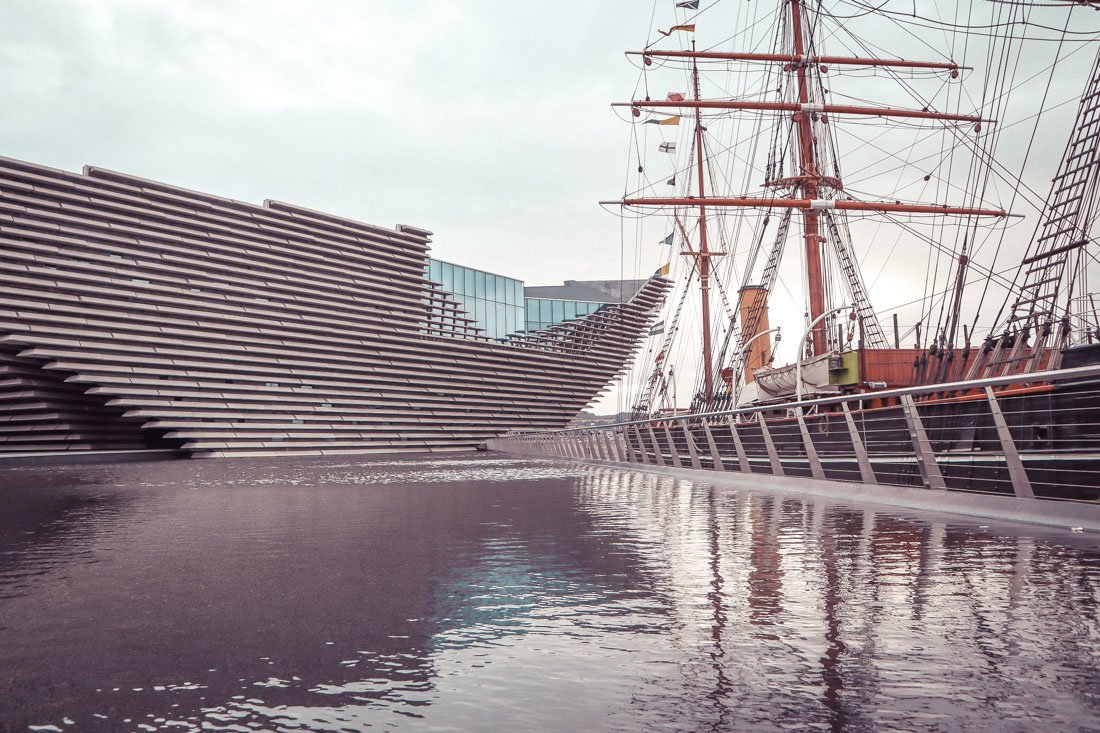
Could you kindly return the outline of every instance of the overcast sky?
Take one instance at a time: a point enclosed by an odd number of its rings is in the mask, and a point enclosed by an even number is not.
[[[630,243],[620,258],[620,220],[595,202],[621,195],[627,180],[630,130],[608,104],[630,99],[639,74],[622,52],[643,47],[655,28],[674,23],[674,1],[440,2],[177,0],[7,0],[0,11],[0,154],[75,171],[87,163],[246,201],[278,199],[384,226],[412,224],[433,230],[436,256],[538,284],[649,273],[659,258],[657,223],[639,239],[647,248],[637,258]],[[888,26],[870,35],[878,48],[933,58],[951,42],[944,33],[915,37]],[[1072,106],[1051,118],[1035,156],[1047,162],[1033,180],[1044,195],[1072,119]],[[1063,102],[1078,92],[1095,52],[1094,47],[1072,55],[1052,81],[1051,102]],[[871,296],[886,310],[910,297],[914,279],[903,266],[884,273]],[[891,259],[923,268],[925,249],[880,247],[860,253],[873,277]],[[710,15],[700,20],[699,41],[707,46],[733,34]],[[1043,52],[1025,57],[1020,78],[1046,64],[1056,49],[1048,43]],[[1017,96],[1039,99],[1049,78],[1043,74]],[[867,81],[838,81],[836,91],[867,95]],[[765,7],[757,0],[731,0],[735,13]],[[1079,10],[1075,21],[1097,28],[1096,13]],[[794,285],[785,307],[797,315],[801,296]],[[967,60],[982,60],[974,47]],[[798,280],[798,261],[788,273]]]
[[[336,2],[85,0],[7,0],[0,25],[0,154],[71,170],[92,164],[247,201],[278,199],[382,225],[413,224],[435,231],[436,255],[544,285],[576,276],[619,276],[619,221],[598,208],[596,201],[622,192],[626,134],[607,104],[631,91],[636,73],[621,52],[645,39],[650,16],[630,2]]]

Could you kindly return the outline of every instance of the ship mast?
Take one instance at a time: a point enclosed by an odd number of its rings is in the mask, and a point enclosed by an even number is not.
[[[699,250],[695,252],[688,250],[682,253],[696,258],[700,275],[703,367],[704,382],[703,409],[709,408],[713,398],[712,346],[711,342],[709,281],[710,277],[710,253],[708,249],[706,222],[706,204],[700,204],[698,208],[699,240]],[[703,140],[703,127],[701,121],[701,107],[696,107],[694,112],[695,122],[695,145],[697,157],[698,195],[700,200],[706,199],[705,186]],[[698,64],[694,59],[692,63],[693,97],[696,102],[701,100]]]
[[[814,356],[827,351],[826,322],[822,316],[825,311],[825,297],[822,272],[820,221],[818,210],[811,206],[803,211],[804,227],[805,258],[809,299],[809,323],[814,323],[812,339]],[[794,116],[798,129],[799,150],[801,174],[798,179],[803,198],[813,201],[819,200],[819,185],[820,177],[816,162],[811,116],[811,103],[805,62],[801,60],[792,64],[796,68],[798,97],[800,109]],[[802,29],[800,0],[791,0],[790,7],[791,26],[794,55],[803,60],[806,54]],[[799,354],[795,357],[801,360],[805,355]]]
[[[725,253],[709,251],[706,213],[741,208],[798,210],[802,212],[807,319],[814,324],[808,350],[815,356],[829,351],[829,325],[822,316],[827,312],[826,249],[831,242],[848,280],[858,317],[872,326],[877,321],[854,267],[850,251],[837,225],[848,211],[887,214],[921,214],[1000,218],[1010,215],[1003,209],[893,200],[858,200],[843,193],[843,182],[821,171],[825,153],[818,148],[817,125],[829,117],[893,119],[979,125],[996,121],[978,115],[939,111],[929,107],[910,109],[873,105],[833,104],[819,98],[814,72],[828,64],[882,68],[941,70],[956,80],[962,67],[955,63],[882,58],[817,55],[806,0],[783,0],[787,5],[789,40],[782,53],[730,53],[707,50],[663,50],[648,48],[639,52],[647,66],[655,59],[691,60],[692,95],[669,94],[667,99],[639,99],[611,105],[629,107],[636,118],[645,110],[684,114],[691,109],[695,120],[694,139],[698,195],[664,196],[627,195],[623,199],[600,203],[635,208],[698,207],[699,250],[680,253],[695,258],[700,276],[702,317],[702,388],[699,397],[704,409],[715,405],[715,366],[711,334],[710,292],[712,273],[710,258]],[[733,196],[705,189],[703,110],[722,113],[773,112],[788,116],[796,169],[791,176],[765,181],[762,194]],[[790,78],[794,95],[785,99],[705,99],[700,90],[699,61],[779,63]],[[694,31],[694,24],[672,29]],[[800,361],[807,357],[802,352],[795,357]]]

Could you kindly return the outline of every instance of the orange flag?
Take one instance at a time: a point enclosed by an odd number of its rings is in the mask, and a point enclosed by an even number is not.
[[[667,32],[658,29],[658,32],[663,36],[667,37],[676,31],[695,32],[695,24],[687,24],[674,26]]]

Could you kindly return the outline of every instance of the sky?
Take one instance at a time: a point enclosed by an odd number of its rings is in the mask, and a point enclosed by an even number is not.
[[[631,89],[635,72],[621,52],[645,37],[649,16],[632,12],[630,2],[344,2],[81,0],[11,0],[4,5],[0,34],[0,154],[70,170],[91,164],[245,201],[282,200],[384,226],[411,224],[433,230],[437,256],[544,285],[581,277],[619,276],[619,220],[598,208],[596,200],[621,193],[626,138],[608,103]]]
[[[668,223],[622,219],[596,204],[626,191],[636,162],[629,121],[609,103],[630,100],[639,81],[638,67],[622,53],[640,47],[685,15],[669,0],[646,3],[631,0],[509,2],[204,0],[152,2],[146,0],[8,0],[0,11],[0,154],[73,171],[90,164],[245,201],[281,200],[383,226],[410,224],[434,231],[434,256],[542,285],[571,280],[646,276],[669,255],[656,245]],[[877,305],[886,313],[920,294],[927,249],[864,226],[857,246]],[[1062,103],[1077,95],[1096,50],[1048,45],[1021,59],[1020,80],[1036,76],[1016,93],[1018,118],[1049,89],[1049,102]],[[947,52],[981,61],[979,44],[965,49],[942,33],[918,37],[888,24],[868,35],[876,51],[934,58]],[[1046,118],[1035,148],[1030,182],[1044,194],[1073,120],[1072,105]],[[709,10],[699,20],[699,43],[713,46],[740,32],[767,4],[758,0],[731,0],[727,18]],[[772,321],[803,310],[798,261],[787,263]],[[880,78],[837,79],[836,92],[863,98],[882,88]],[[875,164],[857,128],[847,134],[852,170]],[[1002,146],[1010,158],[1021,155],[1031,127],[1022,123]],[[901,177],[888,184],[868,173],[859,180],[863,189],[899,191]],[[655,98],[686,82],[652,75]],[[1099,13],[1078,10],[1075,25],[1100,30]],[[993,3],[938,0],[931,4],[989,11]],[[624,405],[615,392],[599,406],[605,412]],[[1049,8],[1036,12],[1060,22],[1065,9]],[[1056,53],[1061,60],[1054,76],[1041,73]],[[997,189],[989,197],[1007,204],[1011,192]],[[665,163],[646,159],[656,177]],[[763,29],[733,40],[763,39]],[[783,346],[792,353],[797,339],[789,336]],[[845,50],[838,34],[833,52]]]

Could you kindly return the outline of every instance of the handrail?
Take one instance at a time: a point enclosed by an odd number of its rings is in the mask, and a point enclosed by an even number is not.
[[[821,398],[555,430],[514,433],[489,440],[488,447],[510,452],[622,463],[800,477],[816,480],[854,481],[861,484],[1005,494],[1024,500],[1072,500],[1100,505],[1100,437],[1094,430],[1100,411],[1100,364],[1080,367]],[[839,408],[820,414],[824,419],[808,420],[800,408],[839,404]],[[1061,384],[1078,384],[1082,389],[1067,393],[1053,388]],[[747,421],[736,418],[755,414],[760,419]],[[764,411],[773,411],[779,415],[765,419]],[[943,399],[914,400],[914,395]],[[885,405],[876,404],[884,398],[895,398]]]
[[[1100,364],[1088,366],[953,382],[893,389],[873,392],[852,394],[775,404],[757,405],[727,410],[658,417],[583,427],[518,432],[507,434],[513,436],[561,434],[649,424],[666,420],[679,422],[688,420],[734,416],[772,410],[812,407],[862,400],[937,392],[978,389],[1008,384],[1047,382],[1059,382],[1077,378],[1100,377]]]

